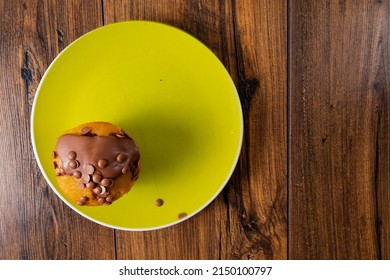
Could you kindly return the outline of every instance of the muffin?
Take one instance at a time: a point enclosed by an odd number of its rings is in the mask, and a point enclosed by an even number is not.
[[[90,206],[109,205],[130,191],[131,188],[138,177],[140,169],[140,157],[138,148],[134,140],[122,129],[110,123],[104,122],[91,122],[76,127],[67,131],[61,136],[57,140],[56,146],[53,152],[53,162],[58,185],[64,195],[70,200],[81,206]]]

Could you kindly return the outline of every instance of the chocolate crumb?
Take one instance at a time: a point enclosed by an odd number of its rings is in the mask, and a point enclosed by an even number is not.
[[[178,219],[181,219],[187,216],[187,215],[184,211],[182,214],[181,212],[178,216]]]
[[[155,202],[155,205],[158,207],[162,206],[164,203],[165,202],[161,199],[157,199]]]

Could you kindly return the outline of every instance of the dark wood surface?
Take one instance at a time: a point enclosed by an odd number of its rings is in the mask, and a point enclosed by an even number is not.
[[[292,258],[357,259],[365,259],[390,258],[390,215],[390,117],[390,65],[389,46],[390,8],[389,1],[292,1],[291,11],[290,64],[289,72],[291,109],[290,114],[290,169],[291,173],[290,188],[290,250]]]
[[[390,259],[390,37],[390,1],[220,0],[98,0],[92,1],[0,0],[0,167],[0,259]],[[178,27],[197,37],[217,55],[231,75],[239,92],[244,114],[245,133],[241,156],[234,174],[221,194],[204,210],[189,220],[169,228],[147,232],[130,232],[110,229],[96,224],[78,215],[59,199],[44,180],[35,161],[30,140],[30,121],[31,107],[39,81],[50,63],[63,49],[78,37],[98,27],[115,22],[135,19],[159,21]]]

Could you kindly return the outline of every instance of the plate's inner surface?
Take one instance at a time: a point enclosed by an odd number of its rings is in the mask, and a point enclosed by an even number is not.
[[[228,74],[216,57],[196,39],[177,29],[160,24],[147,22],[127,22],[107,26],[96,30],[84,36],[72,44],[56,58],[42,80],[34,103],[33,120],[33,139],[38,161],[46,178],[63,200],[81,214],[101,224],[118,228],[140,230],[161,227],[179,222],[178,215],[185,212],[188,218],[203,208],[220,192],[233,170],[240,149],[242,136],[242,119],[240,103],[234,86]],[[138,180],[127,195],[109,206],[91,207],[80,207],[66,200],[57,187],[51,156],[57,138],[67,129],[92,121],[107,121],[122,127],[138,144],[141,156],[141,172]],[[158,198],[165,202],[160,208],[154,204]]]

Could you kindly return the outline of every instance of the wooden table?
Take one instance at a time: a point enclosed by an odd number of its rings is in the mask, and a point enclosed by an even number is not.
[[[92,1],[76,0],[62,1],[40,0],[0,0],[0,7],[0,171],[0,259],[390,259],[390,1],[292,0],[96,0]],[[213,203],[196,216],[182,223],[165,229],[146,232],[129,232],[103,227],[80,216],[63,203],[48,186],[40,172],[34,157],[30,137],[30,119],[31,107],[38,84],[49,64],[68,44],[92,29],[114,22],[141,19],[163,22],[180,28],[200,39],[221,59],[235,81],[242,102],[245,124],[244,144],[238,166],[226,187]]]

